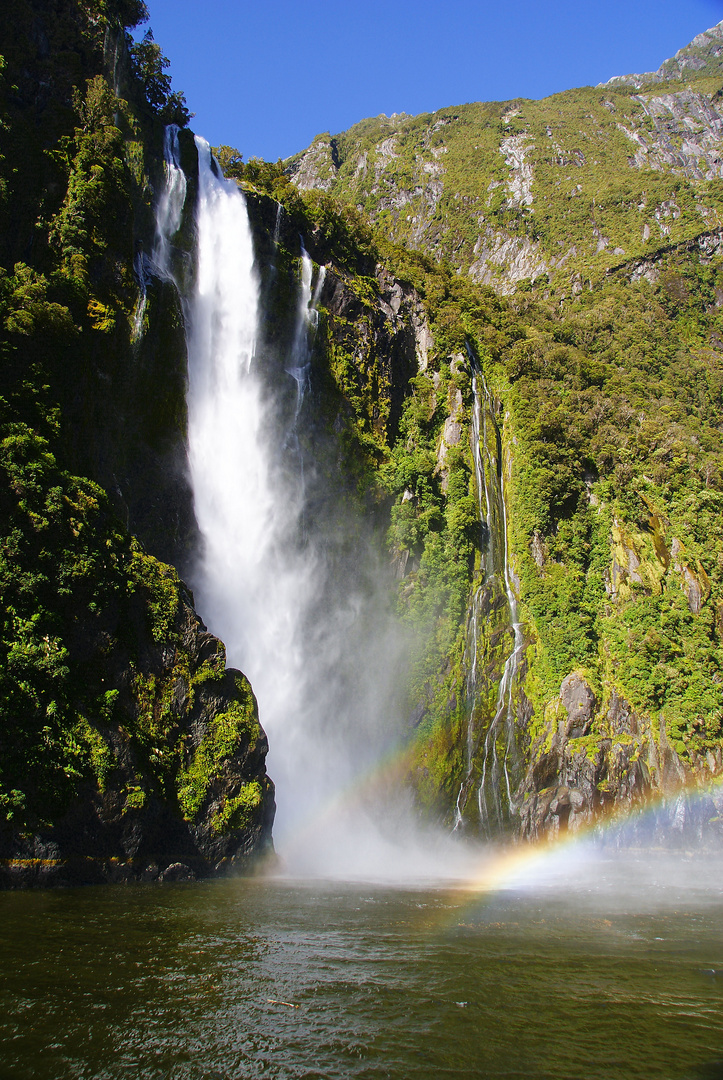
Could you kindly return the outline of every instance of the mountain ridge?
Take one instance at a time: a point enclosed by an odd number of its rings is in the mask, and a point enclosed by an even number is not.
[[[697,38],[710,43],[710,71],[699,46],[687,46],[679,54],[696,65],[690,86],[661,94],[653,84],[642,95],[623,81],[566,91],[546,99],[466,104],[416,116],[377,117],[364,120],[336,136],[318,135],[309,148],[286,162],[287,173],[300,190],[322,190],[356,207],[394,240],[446,260],[476,281],[510,294],[523,282],[538,283],[562,296],[579,287],[584,279],[598,280],[625,256],[639,259],[670,241],[686,241],[723,221],[720,142],[723,129],[717,54],[723,32],[720,24]]]
[[[614,76],[598,86],[606,86],[622,84],[629,84],[638,89],[647,84],[682,79],[690,72],[717,74],[723,67],[723,20],[694,37],[692,41],[677,51],[674,56],[665,60],[655,72]]]

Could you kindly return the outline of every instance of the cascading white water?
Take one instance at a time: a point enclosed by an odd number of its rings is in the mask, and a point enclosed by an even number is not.
[[[506,656],[498,689],[494,714],[486,729],[481,752],[482,761],[480,781],[477,790],[477,804],[482,830],[490,837],[507,823],[510,811],[514,810],[510,766],[517,763],[514,723],[513,687],[522,654],[524,641],[521,623],[518,618],[516,597],[512,585],[509,561],[504,471],[498,430],[494,418],[494,408],[489,389],[468,347],[472,370],[473,408],[471,437],[480,520],[486,542],[482,558],[483,575],[474,593],[468,627],[467,678],[467,694],[469,709],[466,744],[466,772],[460,784],[455,810],[454,832],[464,826],[464,809],[470,794],[477,755],[475,743],[475,703],[478,686],[478,665],[480,618],[479,611],[485,598],[494,605],[494,597],[503,593],[513,637],[512,649]],[[500,786],[503,782],[505,790],[507,810],[506,815],[500,795]]]
[[[264,666],[261,658],[275,639],[280,655],[293,658],[293,627],[279,613],[278,598],[273,596],[273,577],[268,570],[278,541],[279,523],[271,486],[269,463],[263,451],[264,404],[261,385],[251,371],[257,333],[259,286],[254,267],[254,252],[245,201],[233,181],[224,181],[215,171],[208,143],[197,137],[199,164],[197,285],[190,304],[188,426],[189,464],[196,518],[203,540],[203,554],[194,583],[200,603],[215,632],[225,640],[230,662],[243,664],[256,685]],[[283,585],[284,567],[279,567],[278,587]]]
[[[178,125],[172,124],[164,129],[164,154],[165,186],[157,205],[156,216],[156,237],[152,260],[155,271],[160,278],[167,279],[172,278],[171,256],[172,252],[171,240],[180,227],[187,191],[187,181],[181,165]]]
[[[301,283],[294,338],[292,345],[289,365],[285,368],[295,381],[297,386],[297,393],[295,413],[295,420],[297,419],[308,383],[310,358],[309,347],[310,310],[312,303],[312,289],[313,263],[304,246],[302,237],[301,244]]]
[[[333,552],[336,541],[320,534],[317,520],[304,527],[305,499],[301,450],[292,444],[309,379],[310,345],[323,278],[323,267],[313,289],[313,263],[302,250],[300,291],[294,335],[285,369],[297,383],[294,406],[287,389],[262,369],[255,346],[259,336],[260,292],[246,203],[235,182],[223,179],[204,140],[198,138],[197,277],[194,295],[188,298],[189,336],[188,453],[195,512],[203,547],[192,581],[199,612],[227,647],[228,662],[247,673],[258,699],[261,720],[269,736],[268,768],[277,789],[276,845],[290,871],[378,877],[460,872],[457,864],[439,862],[432,842],[416,840],[406,798],[398,790],[392,799],[379,762],[397,746],[397,721],[393,704],[399,651],[394,624],[383,603],[384,588],[357,530],[356,562],[364,572],[344,578]]]
[[[316,285],[312,295],[313,263],[301,239],[301,283],[295,331],[287,373],[295,380],[297,387],[297,394],[295,412],[295,422],[298,418],[305,393],[308,387],[311,356],[311,343],[318,324],[318,315],[317,304],[325,280],[326,266],[320,266]],[[277,227],[280,220],[277,214]]]
[[[147,305],[147,290],[150,273],[147,259],[143,251],[138,251],[134,259],[134,272],[139,288],[139,293],[133,313],[131,340],[136,343],[143,335],[144,317]]]
[[[165,182],[156,206],[156,234],[153,250],[150,256],[143,251],[138,251],[134,260],[134,269],[139,288],[139,295],[134,309],[132,325],[132,339],[135,343],[142,337],[147,303],[147,288],[152,275],[164,280],[175,281],[172,264],[172,239],[180,228],[187,190],[187,182],[180,161],[179,128],[174,123],[164,129],[163,141]]]
[[[485,589],[494,570],[493,547],[493,531],[489,526],[492,511],[488,477],[483,465],[480,444],[482,438],[486,446],[487,413],[482,411],[477,382],[477,374],[473,362],[472,375],[473,402],[471,440],[480,524],[487,541],[483,562],[483,576],[473,595],[467,634],[468,642],[466,660],[468,673],[466,683],[466,692],[469,711],[466,736],[466,773],[460,785],[455,806],[453,832],[463,828],[463,812],[472,776],[474,764],[474,709],[477,687],[477,679],[480,607]]]

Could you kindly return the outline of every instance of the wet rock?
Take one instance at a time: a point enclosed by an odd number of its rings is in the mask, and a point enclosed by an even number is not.
[[[581,811],[585,805],[586,800],[584,795],[582,792],[575,789],[570,789],[569,796],[570,805],[575,812]]]
[[[540,571],[544,568],[546,553],[544,542],[540,533],[536,529],[533,534],[530,547],[533,560]]]
[[[578,738],[588,733],[593,718],[595,706],[595,696],[587,681],[577,673],[572,673],[563,680],[560,692],[560,699],[567,714],[566,731],[566,737]]]
[[[164,882],[181,882],[194,881],[196,876],[189,866],[179,862],[175,862],[167,867],[160,876],[160,880]]]
[[[642,740],[629,737],[637,730],[637,720],[626,702],[614,695],[605,718],[616,737],[608,737],[601,732],[598,741],[588,741],[595,724],[596,699],[592,689],[580,673],[573,672],[563,680],[557,706],[549,707],[550,714],[544,731],[531,749],[531,764],[515,798],[520,810],[520,829],[523,835],[535,838],[567,827],[573,830],[592,823],[606,805],[634,803],[650,787],[650,775],[640,757]]]
[[[606,718],[611,729],[617,735],[629,734],[636,735],[638,731],[637,721],[634,713],[623,699],[619,697],[617,692],[613,690]]]
[[[192,606],[190,595],[182,589],[173,630],[174,647],[154,642],[142,623],[136,674],[168,704],[169,714],[165,729],[156,731],[157,744],[181,767],[189,765],[202,742],[212,740],[217,717],[243,708],[249,723],[240,727],[237,743],[225,756],[221,766],[205,779],[207,793],[184,818],[179,794],[163,792],[137,741],[128,733],[136,730],[137,712],[155,700],[140,698],[124,676],[124,656],[110,658],[119,666],[112,682],[119,687],[119,723],[105,732],[114,758],[101,789],[89,779],[65,813],[50,825],[39,824],[34,832],[13,830],[11,823],[0,830],[0,887],[38,887],[156,879],[162,866],[164,881],[186,872],[195,878],[219,872],[243,872],[271,851],[271,829],[274,813],[274,788],[265,771],[267,740],[258,722],[252,690],[240,672],[225,668],[225,646],[206,630]],[[259,798],[246,815],[224,816],[226,807],[254,785]],[[181,785],[181,776],[170,773],[165,783]]]

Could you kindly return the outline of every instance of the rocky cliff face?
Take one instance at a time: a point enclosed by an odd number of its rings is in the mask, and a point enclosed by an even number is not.
[[[530,835],[583,826],[665,791],[677,798],[673,812],[656,817],[658,831],[715,833],[716,799],[684,794],[705,791],[721,772],[720,558],[717,429],[720,424],[718,299],[722,114],[718,102],[721,26],[704,33],[652,76],[629,77],[543,101],[461,106],[426,116],[368,119],[340,136],[318,136],[312,149],[287,163],[292,182],[305,191],[321,188],[370,217],[394,240],[450,262],[460,273],[453,285],[421,288],[431,332],[423,370],[410,382],[403,423],[405,449],[391,448],[408,479],[395,495],[390,538],[401,575],[401,609],[432,621],[442,646],[429,649],[413,671],[410,716],[416,750],[409,777],[427,811],[472,831],[487,831],[491,813],[501,826]],[[452,549],[465,566],[464,615],[453,607],[424,608],[440,566]],[[490,561],[489,541],[504,514],[508,541],[508,570],[524,638],[507,686],[508,663],[515,653],[514,613]],[[482,432],[472,387],[475,364],[494,405]],[[445,530],[465,512],[471,546]],[[487,286],[513,300],[493,306]],[[497,452],[487,453],[492,426],[497,432]],[[461,283],[463,276],[483,286],[477,293]],[[490,771],[500,794],[491,801]]]
[[[0,832],[0,887],[53,886],[136,880],[189,880],[210,875],[247,872],[272,851],[273,787],[265,772],[266,738],[258,722],[256,703],[249,684],[240,672],[225,668],[224,646],[204,629],[183,586],[178,586],[178,606],[166,640],[156,641],[148,631],[141,613],[123,613],[122,626],[104,626],[103,634],[122,634],[130,648],[116,647],[85,661],[101,669],[100,683],[110,688],[111,705],[95,715],[89,710],[83,734],[89,745],[89,774],[45,808],[32,807],[30,789],[27,809],[36,813],[17,829],[18,810]],[[5,779],[27,787],[27,768],[12,773],[13,751],[4,744]],[[74,762],[83,770],[82,754]]]
[[[718,224],[723,207],[718,194],[721,117],[717,80],[722,30],[718,25],[701,36],[653,75],[618,78],[602,87],[570,91],[542,101],[471,104],[414,117],[403,115],[366,120],[340,135],[319,135],[310,149],[289,160],[288,173],[302,190],[320,188],[358,207],[396,240],[448,260],[478,283],[492,285],[499,293],[512,293],[523,283],[534,283],[562,300],[585,281],[596,281],[625,256],[636,257],[655,250],[670,237],[676,243]]]
[[[0,15],[0,51],[4,56],[0,92],[7,153],[0,163],[0,214],[5,225],[0,244],[0,348],[3,358],[0,419],[0,499],[3,508],[0,745],[0,866],[4,885],[204,875],[246,869],[270,848],[274,788],[265,773],[266,744],[250,687],[240,672],[226,671],[223,646],[206,632],[175,569],[155,556],[187,566],[194,540],[193,516],[184,466],[186,357],[181,303],[173,285],[152,272],[150,256],[156,242],[154,205],[164,183],[163,119],[184,120],[184,109],[163,78],[162,56],[154,44],[134,55],[124,28],[138,21],[143,6],[131,2],[103,7],[63,0],[48,5],[15,0]],[[192,273],[192,201],[177,243]]]

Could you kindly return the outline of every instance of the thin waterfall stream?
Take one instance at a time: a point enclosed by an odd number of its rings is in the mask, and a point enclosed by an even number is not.
[[[304,245],[303,238],[300,238],[301,250],[301,278],[295,330],[289,363],[285,370],[296,382],[297,390],[294,420],[295,426],[309,384],[311,361],[311,349],[314,335],[318,325],[318,312],[317,308],[326,273],[326,266],[320,266],[316,284],[312,292],[313,272],[313,263]],[[275,247],[278,247],[278,237],[275,232]],[[277,213],[277,226],[280,219]]]
[[[157,206],[156,217],[156,238],[152,261],[156,273],[163,279],[171,278],[172,240],[180,227],[187,193],[187,180],[181,165],[179,137],[179,127],[172,123],[164,129],[164,165],[166,182]]]
[[[485,422],[488,416],[494,433],[495,447],[494,459],[490,450],[486,424],[484,432],[484,447],[486,462],[485,474],[492,490],[492,499],[497,511],[498,542],[496,549],[490,528],[490,559],[494,573],[501,577],[513,638],[512,648],[505,661],[502,675],[499,685],[494,715],[485,735],[481,777],[477,795],[480,820],[484,833],[488,836],[504,828],[514,807],[510,774],[511,768],[517,765],[513,687],[523,649],[524,642],[521,622],[518,617],[517,602],[511,579],[505,483],[505,472],[501,440],[495,417],[491,394],[482,374]],[[505,812],[501,797],[501,785],[503,780],[508,804]],[[486,497],[490,506],[489,488]]]
[[[504,470],[500,432],[496,421],[494,403],[483,374],[470,352],[473,396],[471,440],[483,546],[481,579],[474,592],[468,624],[467,695],[469,713],[466,742],[466,771],[460,785],[456,802],[453,832],[463,828],[465,810],[474,780],[476,749],[477,699],[479,690],[478,661],[482,609],[487,601],[494,608],[503,605],[507,611],[507,624],[512,633],[512,648],[505,658],[492,717],[485,731],[481,751],[481,767],[476,799],[480,826],[484,835],[490,838],[508,825],[514,806],[512,773],[519,765],[516,746],[513,688],[523,650],[524,640],[511,578]],[[506,798],[506,809],[501,796],[501,784]]]
[[[132,337],[135,343],[143,336],[145,312],[147,305],[147,290],[151,277],[155,276],[162,281],[172,281],[177,284],[173,269],[173,238],[180,228],[187,192],[187,181],[180,162],[179,128],[175,123],[165,126],[163,141],[165,183],[161,191],[156,207],[156,237],[151,255],[139,249],[134,259],[134,270],[140,293],[134,310]]]
[[[463,811],[469,792],[474,766],[475,707],[478,682],[479,623],[484,595],[493,571],[493,534],[488,524],[492,509],[487,473],[483,465],[480,446],[482,438],[486,446],[486,432],[487,414],[481,407],[476,369],[473,363],[472,371],[473,407],[472,412],[471,441],[481,533],[485,548],[482,560],[483,575],[474,591],[468,625],[466,697],[469,711],[465,744],[466,756],[466,773],[460,785],[455,806],[453,832],[460,830],[464,823]]]

